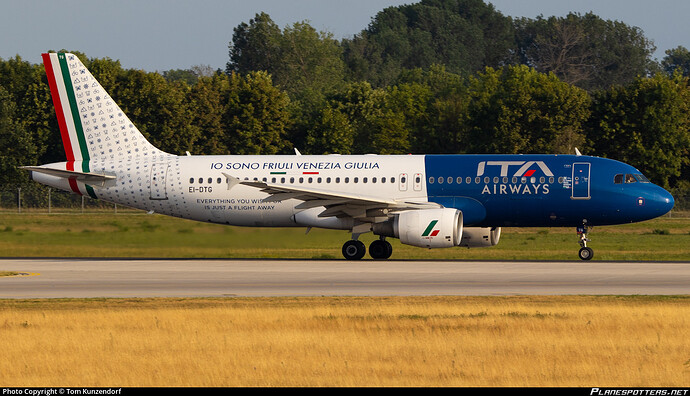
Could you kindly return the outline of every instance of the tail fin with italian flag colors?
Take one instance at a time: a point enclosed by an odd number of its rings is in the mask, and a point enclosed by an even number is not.
[[[43,53],[42,57],[48,80],[67,160],[68,170],[89,173],[97,163],[150,158],[169,155],[150,144],[82,63],[76,55],[68,53]]]

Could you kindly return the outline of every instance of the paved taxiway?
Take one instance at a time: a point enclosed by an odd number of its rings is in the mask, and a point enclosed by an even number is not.
[[[295,296],[469,295],[489,295],[648,294],[667,295],[690,294],[690,262],[487,262],[465,261],[372,261],[348,262],[344,260],[279,260],[129,259],[0,259],[0,271],[15,271],[33,275],[0,278],[0,298],[162,297]]]

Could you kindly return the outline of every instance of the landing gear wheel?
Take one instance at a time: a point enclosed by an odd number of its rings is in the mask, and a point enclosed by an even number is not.
[[[370,244],[369,249],[369,253],[372,258],[377,259],[387,259],[391,256],[392,252],[392,247],[390,243],[384,240],[375,240]]]
[[[582,226],[577,227],[577,232],[579,236],[580,241],[579,242],[581,247],[578,253],[580,260],[590,260],[593,256],[593,250],[586,245],[591,240],[587,236],[588,232],[591,230],[591,226],[588,225],[586,219],[583,219],[583,223]]]
[[[587,247],[582,247],[579,251],[578,256],[579,254],[580,259],[584,260],[588,260],[592,259],[593,255],[593,251],[591,248]]]
[[[342,252],[344,257],[349,260],[358,260],[362,258],[366,253],[366,249],[365,245],[361,241],[355,240],[350,240],[343,245]]]

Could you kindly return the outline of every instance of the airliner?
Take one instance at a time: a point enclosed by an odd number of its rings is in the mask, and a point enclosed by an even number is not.
[[[579,237],[579,259],[588,260],[594,256],[587,236],[592,227],[637,222],[658,217],[670,211],[675,201],[670,193],[651,182],[634,167],[615,160],[583,155],[577,151],[572,155],[303,155],[295,148],[295,155],[175,155],[164,152],[150,144],[77,57],[69,53],[47,53],[42,56],[67,160],[39,166],[25,166],[34,181],[77,194],[139,209],[187,219],[235,226],[324,228],[349,231],[351,238],[342,245],[342,255],[350,261],[365,257],[367,247],[359,239],[360,235],[371,232],[378,237],[367,248],[372,259],[388,259],[393,252],[388,238],[398,238],[401,243],[422,248],[489,247],[499,243],[502,227],[574,227]]]

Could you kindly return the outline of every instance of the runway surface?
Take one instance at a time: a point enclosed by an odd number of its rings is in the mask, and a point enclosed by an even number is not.
[[[252,296],[390,296],[453,295],[567,295],[578,294],[599,295],[603,294],[626,295],[669,295],[690,294],[690,262],[505,262],[459,261],[398,261],[292,260],[116,259],[0,259],[0,271],[15,271],[31,275],[0,277],[0,298],[75,298],[98,297],[203,297]]]

